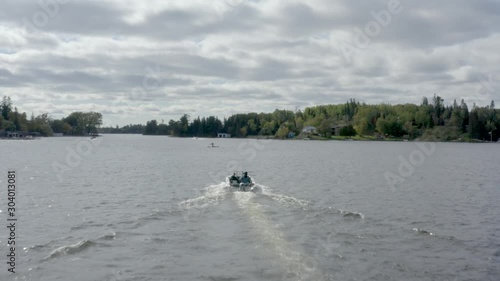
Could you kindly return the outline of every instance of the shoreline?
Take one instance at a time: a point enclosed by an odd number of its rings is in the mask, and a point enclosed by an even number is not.
[[[337,136],[329,138],[317,136],[301,137],[280,139],[273,136],[248,136],[244,137],[232,137],[228,139],[236,139],[240,140],[251,139],[260,140],[258,139],[267,140],[294,141],[346,141],[369,142],[429,142],[452,143],[500,143],[500,141],[494,142],[486,140],[471,139],[453,140],[420,139],[422,138],[413,139],[391,138],[363,137],[359,136],[349,137],[343,137]],[[226,138],[208,137],[186,137],[166,135],[155,135],[133,134],[114,134],[102,134],[97,137],[102,137],[105,135],[135,135],[159,137],[194,139],[202,139],[213,140],[224,139]],[[88,138],[93,136],[79,136],[69,135],[67,136],[59,136],[39,137],[31,139],[27,138],[0,138],[0,141],[4,140],[17,141],[24,141],[39,140],[43,138]]]

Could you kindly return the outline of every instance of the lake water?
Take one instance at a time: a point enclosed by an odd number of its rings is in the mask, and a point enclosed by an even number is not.
[[[426,143],[398,142],[342,142],[187,139],[130,135],[106,135],[100,139],[76,138],[47,138],[31,141],[0,141],[1,161],[0,220],[7,226],[7,171],[12,168],[17,174],[16,201],[16,275],[7,272],[8,228],[0,227],[0,244],[4,245],[0,258],[0,280],[205,280],[209,281],[250,280],[500,280],[500,144]],[[234,170],[248,170],[262,192],[235,192],[225,185],[225,177]],[[209,148],[211,141],[220,147]]]

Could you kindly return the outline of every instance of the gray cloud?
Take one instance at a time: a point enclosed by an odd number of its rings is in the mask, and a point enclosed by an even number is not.
[[[244,1],[238,5],[227,5],[225,0],[209,1],[142,1],[125,0],[85,1],[75,0],[59,5],[54,15],[47,15],[47,21],[34,32],[26,20],[35,25],[33,18],[46,12],[37,1],[4,0],[0,6],[0,94],[10,95],[21,111],[40,113],[47,112],[58,118],[78,108],[103,111],[105,124],[125,124],[153,119],[178,118],[180,114],[228,116],[232,113],[254,111],[272,111],[276,108],[293,108],[328,103],[341,103],[351,98],[369,103],[382,102],[419,102],[422,96],[438,93],[448,101],[464,98],[468,103],[476,102],[481,104],[500,97],[498,92],[477,91],[487,77],[493,77],[495,87],[500,81],[500,56],[496,49],[500,42],[500,2],[495,0],[461,1],[419,1],[401,0],[402,13],[392,15],[389,23],[362,48],[355,47],[350,60],[346,59],[342,47],[354,45],[355,29],[362,30],[376,19],[372,14],[387,9],[388,0],[361,1],[293,0]]]

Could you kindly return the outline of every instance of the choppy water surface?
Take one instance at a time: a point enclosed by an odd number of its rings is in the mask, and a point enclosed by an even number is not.
[[[0,141],[1,165],[0,219],[6,223],[7,201],[6,173],[8,169],[16,169],[18,177],[17,211],[18,215],[16,276],[7,272],[5,249],[1,256],[0,280],[355,280],[500,280],[500,144],[428,144],[422,149],[415,143],[225,140],[106,135],[97,141],[84,138],[49,138],[32,141]],[[224,182],[231,170],[249,170],[261,189],[259,193],[234,192]],[[8,231],[0,229],[0,243],[6,247]],[[214,141],[219,148],[207,148]]]

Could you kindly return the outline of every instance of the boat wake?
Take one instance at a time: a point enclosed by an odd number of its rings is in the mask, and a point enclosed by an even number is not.
[[[314,259],[298,249],[296,245],[286,240],[285,234],[277,228],[273,222],[268,218],[264,212],[264,207],[256,199],[268,198],[287,208],[296,208],[304,210],[308,210],[310,202],[285,195],[273,193],[269,187],[255,183],[253,192],[246,192],[233,188],[227,180],[217,185],[212,185],[204,189],[201,196],[183,201],[179,203],[179,208],[189,220],[194,216],[199,216],[205,212],[207,208],[219,205],[224,200],[229,197],[234,199],[242,214],[246,216],[251,227],[259,242],[257,247],[270,254],[277,257],[277,261],[280,267],[284,268],[283,280],[328,280],[318,269],[310,265],[315,263]]]
[[[203,189],[203,194],[196,198],[186,200],[179,203],[180,209],[187,210],[195,208],[199,209],[218,205],[220,201],[224,199],[228,193],[228,189],[225,183],[221,183],[217,185],[212,185]]]
[[[435,236],[435,233],[430,232],[422,229],[416,228],[412,228],[414,229],[412,230],[418,234],[431,236]]]
[[[63,246],[54,250],[47,256],[41,261],[44,261],[50,260],[52,259],[63,256],[79,253],[94,245],[96,245],[97,244],[89,240],[82,240],[84,241],[79,241],[78,243],[71,245]]]
[[[284,268],[283,280],[327,280],[323,275],[318,268],[309,265],[315,264],[315,260],[297,249],[295,245],[286,240],[284,233],[274,226],[271,220],[264,214],[262,205],[253,200],[260,195],[250,192],[234,192],[234,198],[237,205],[248,218],[250,224],[260,242],[261,249],[266,252],[277,257],[279,265]],[[267,193],[265,187],[262,193],[272,199],[287,206],[294,205],[304,206],[305,202],[289,196]]]
[[[230,190],[225,183],[221,183],[217,185],[212,185],[207,187],[203,189],[201,196],[192,199],[188,199],[178,203],[178,207],[183,216],[185,221],[196,221],[204,212],[207,208],[219,205],[220,202],[226,197]]]
[[[414,228],[411,230],[417,234],[417,235],[426,236],[427,236],[443,240],[453,241],[455,244],[455,245],[459,244],[461,245],[465,245],[464,241],[462,241],[454,236],[451,236],[439,235],[434,232],[433,232],[418,228]]]
[[[262,195],[266,196],[271,199],[286,207],[296,207],[300,208],[307,211],[311,203],[309,201],[298,199],[294,197],[281,194],[277,194],[273,193],[271,188],[264,186],[260,186],[260,187],[262,191]]]
[[[339,209],[340,213],[341,214],[345,217],[353,218],[358,219],[363,219],[365,218],[363,214],[360,212],[355,212],[347,211]]]
[[[117,233],[111,233],[98,237],[95,241],[87,240],[82,240],[74,244],[67,245],[57,248],[44,258],[43,257],[42,261],[46,261],[65,256],[77,254],[86,250],[91,247],[96,246],[109,246],[101,241],[108,241],[116,239]],[[34,250],[41,251],[56,242],[52,241],[42,245],[36,245],[25,249],[25,251]]]

